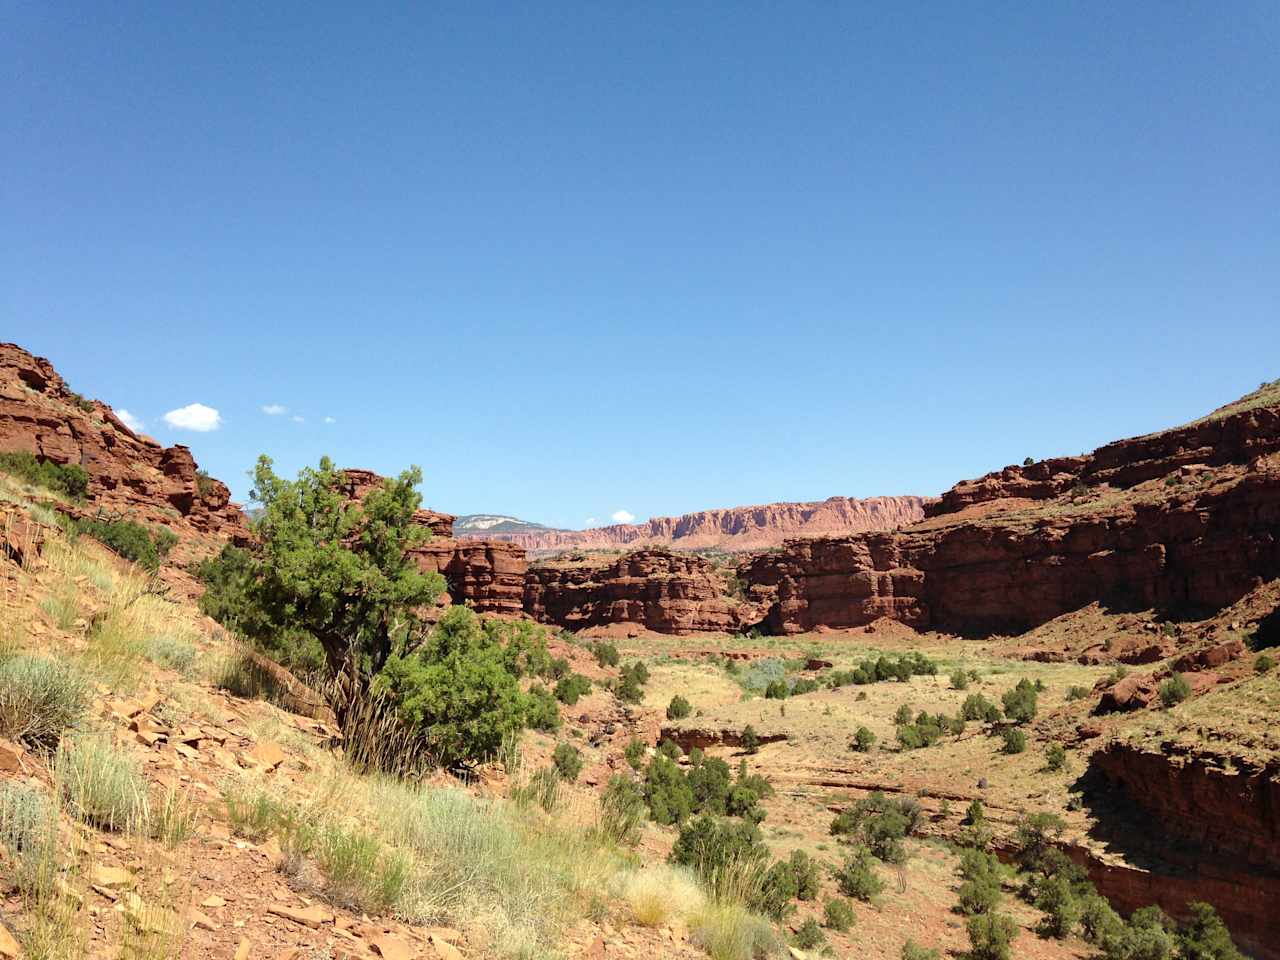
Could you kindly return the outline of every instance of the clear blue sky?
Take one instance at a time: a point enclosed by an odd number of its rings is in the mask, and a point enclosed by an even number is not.
[[[420,463],[426,503],[453,512],[504,512],[569,527],[625,509],[639,517],[745,503],[913,492],[926,494],[1027,456],[1061,455],[1192,418],[1280,375],[1280,6],[1275,3],[1015,3],[185,4],[5,3],[0,27],[0,334],[52,359],[78,390],[129,410],[162,442],[183,442],[241,497],[259,451],[290,472],[322,455],[387,472]],[[166,425],[163,414],[194,402],[219,411],[220,428],[199,433]]]

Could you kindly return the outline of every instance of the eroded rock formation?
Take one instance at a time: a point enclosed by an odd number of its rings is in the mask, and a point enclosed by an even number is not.
[[[525,581],[524,610],[536,619],[573,629],[623,622],[639,623],[654,631],[679,634],[700,631],[735,631],[760,615],[755,607],[729,596],[727,580],[709,561],[696,556],[656,550],[635,551],[610,563],[560,564],[531,568]]]
[[[87,400],[73,392],[51,364],[14,344],[0,342],[0,452],[27,451],[42,460],[81,466],[89,475],[88,498],[94,508],[124,515],[146,524],[168,526],[183,539],[206,537],[212,540],[243,540],[248,534],[246,518],[222,482],[200,474],[189,449],[181,444],[166,448],[149,437],[134,432],[104,402]]]
[[[500,539],[519,544],[534,554],[570,549],[603,550],[629,547],[662,546],[684,549],[714,548],[737,551],[765,549],[779,546],[789,537],[816,536],[890,530],[922,519],[927,499],[913,495],[860,499],[836,496],[819,502],[781,503],[700,511],[675,517],[654,518],[639,524],[618,524],[580,531],[548,530],[533,532],[481,534],[484,539]]]

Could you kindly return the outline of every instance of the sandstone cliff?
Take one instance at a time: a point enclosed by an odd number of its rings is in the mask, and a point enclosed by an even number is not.
[[[186,544],[196,539],[209,543],[247,537],[247,521],[241,509],[230,501],[229,489],[221,481],[200,475],[189,449],[181,444],[166,448],[149,437],[133,432],[104,402],[87,400],[75,394],[47,360],[35,356],[13,343],[0,343],[0,452],[22,451],[59,464],[79,464],[89,475],[88,499],[91,507],[122,514],[149,525],[166,525]]]
[[[485,539],[499,539],[518,544],[535,555],[570,549],[596,550],[651,546],[664,546],[680,549],[714,548],[733,551],[759,550],[777,547],[790,537],[846,534],[893,529],[922,519],[928,499],[916,496],[862,498],[834,497],[821,501],[801,503],[778,503],[701,511],[674,517],[654,518],[639,524],[619,524],[579,531],[555,530],[509,533],[464,534]]]

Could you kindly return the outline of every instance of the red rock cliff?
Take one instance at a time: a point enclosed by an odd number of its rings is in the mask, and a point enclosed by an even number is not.
[[[651,550],[633,552],[609,564],[553,565],[531,568],[525,581],[524,610],[535,619],[572,629],[615,623],[637,623],[653,631],[678,634],[699,631],[733,631],[758,618],[760,611],[729,596],[726,580],[709,561],[695,556]]]
[[[184,540],[207,537],[211,540],[244,539],[248,534],[246,518],[238,506],[230,502],[229,490],[221,481],[199,477],[196,464],[187,446],[165,447],[127,427],[102,401],[88,401],[75,394],[48,361],[10,343],[0,343],[0,452],[23,451],[60,464],[79,464],[90,476],[88,496],[92,506],[123,513],[150,525],[166,524]]]
[[[833,497],[823,501],[800,503],[778,503],[701,511],[674,517],[655,518],[640,524],[620,524],[580,531],[550,530],[541,532],[482,535],[487,539],[500,539],[516,543],[537,554],[566,549],[611,549],[646,546],[665,546],[680,549],[715,548],[738,551],[774,548],[790,537],[831,535],[895,529],[923,518],[926,498],[914,496],[862,498]]]

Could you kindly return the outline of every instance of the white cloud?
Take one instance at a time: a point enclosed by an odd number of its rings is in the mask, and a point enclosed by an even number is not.
[[[208,432],[218,429],[221,425],[221,419],[219,411],[203,404],[193,403],[186,406],[167,412],[163,418],[166,423],[175,428],[190,430],[198,432]]]
[[[611,519],[617,523],[627,524],[631,523],[636,519],[635,515],[624,509],[621,509],[611,514]]]
[[[589,526],[597,524],[600,521],[595,517],[588,517],[585,522]]]
[[[299,415],[295,415],[291,417],[292,421],[296,423],[305,423],[305,418]]]
[[[277,416],[285,414],[288,408],[284,405],[272,403],[261,406],[262,413],[272,416]]]
[[[143,420],[126,409],[123,408],[115,411],[117,417],[123,422],[132,430],[136,432],[141,432],[144,428],[144,424]]]
[[[325,424],[334,424],[337,422],[335,418],[331,416],[327,416],[322,419]]]

